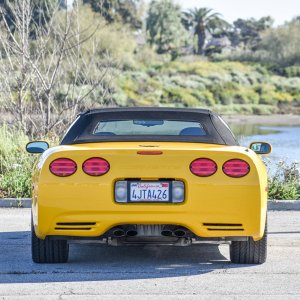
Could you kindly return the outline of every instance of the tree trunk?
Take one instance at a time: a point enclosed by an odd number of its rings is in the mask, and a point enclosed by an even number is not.
[[[45,132],[45,136],[48,132],[49,133],[50,126],[51,122],[51,94],[49,90],[48,89],[46,100],[46,113]]]
[[[195,33],[197,36],[197,54],[199,55],[203,55],[204,53],[204,48],[206,37],[205,28],[204,24],[199,24],[196,29],[195,32]]]

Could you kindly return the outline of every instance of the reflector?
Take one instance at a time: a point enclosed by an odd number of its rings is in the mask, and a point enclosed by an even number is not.
[[[153,151],[149,150],[151,151],[138,151],[137,154],[144,155],[160,155],[164,153],[161,151]]]

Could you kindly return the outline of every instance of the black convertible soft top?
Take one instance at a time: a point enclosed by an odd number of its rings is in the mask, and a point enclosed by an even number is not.
[[[133,108],[108,108],[89,110],[83,113],[79,114],[77,118],[70,127],[61,142],[61,145],[80,144],[84,143],[107,142],[149,141],[154,142],[182,142],[205,143],[227,145],[238,145],[237,141],[227,125],[217,114],[205,109],[169,108],[147,107],[137,107]],[[205,129],[206,135],[133,135],[96,135],[92,132],[99,122],[122,121],[127,120],[174,120],[184,122],[198,122]]]

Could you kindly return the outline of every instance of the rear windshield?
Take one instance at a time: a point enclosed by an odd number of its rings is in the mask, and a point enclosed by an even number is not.
[[[120,142],[135,141],[142,142],[146,141],[187,142],[207,143],[216,144],[227,144],[223,137],[220,132],[230,131],[216,118],[214,118],[219,124],[218,130],[212,120],[210,114],[195,111],[175,110],[145,110],[143,109],[131,111],[123,110],[112,110],[108,111],[100,111],[87,113],[79,116],[76,121],[72,124],[61,143],[62,145],[71,144],[102,142]],[[230,137],[228,144],[234,144],[234,140]]]
[[[182,136],[186,135],[193,136],[205,136],[206,132],[203,126],[200,122],[185,121],[175,120],[139,120],[136,119],[132,120],[114,120],[102,121],[98,122],[92,131],[92,134],[96,136],[107,136],[122,135],[120,136],[137,135],[141,136],[147,135],[156,136],[154,135],[175,136]]]

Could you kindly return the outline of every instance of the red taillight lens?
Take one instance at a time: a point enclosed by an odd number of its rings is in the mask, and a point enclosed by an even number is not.
[[[245,176],[250,172],[250,168],[249,164],[245,161],[237,159],[233,159],[224,163],[223,168],[223,172],[228,176],[237,178]]]
[[[82,168],[85,173],[92,176],[100,176],[105,174],[109,171],[110,167],[109,163],[104,159],[102,158],[91,158],[89,159],[88,159],[83,163]]]
[[[77,169],[77,165],[76,164],[73,160],[65,158],[60,158],[51,162],[51,163],[49,167],[52,174],[63,177],[69,176],[75,173]]]
[[[193,174],[199,176],[203,177],[207,177],[213,175],[217,170],[217,164],[213,161],[209,159],[204,158],[200,158],[193,161],[190,165],[190,169]]]

